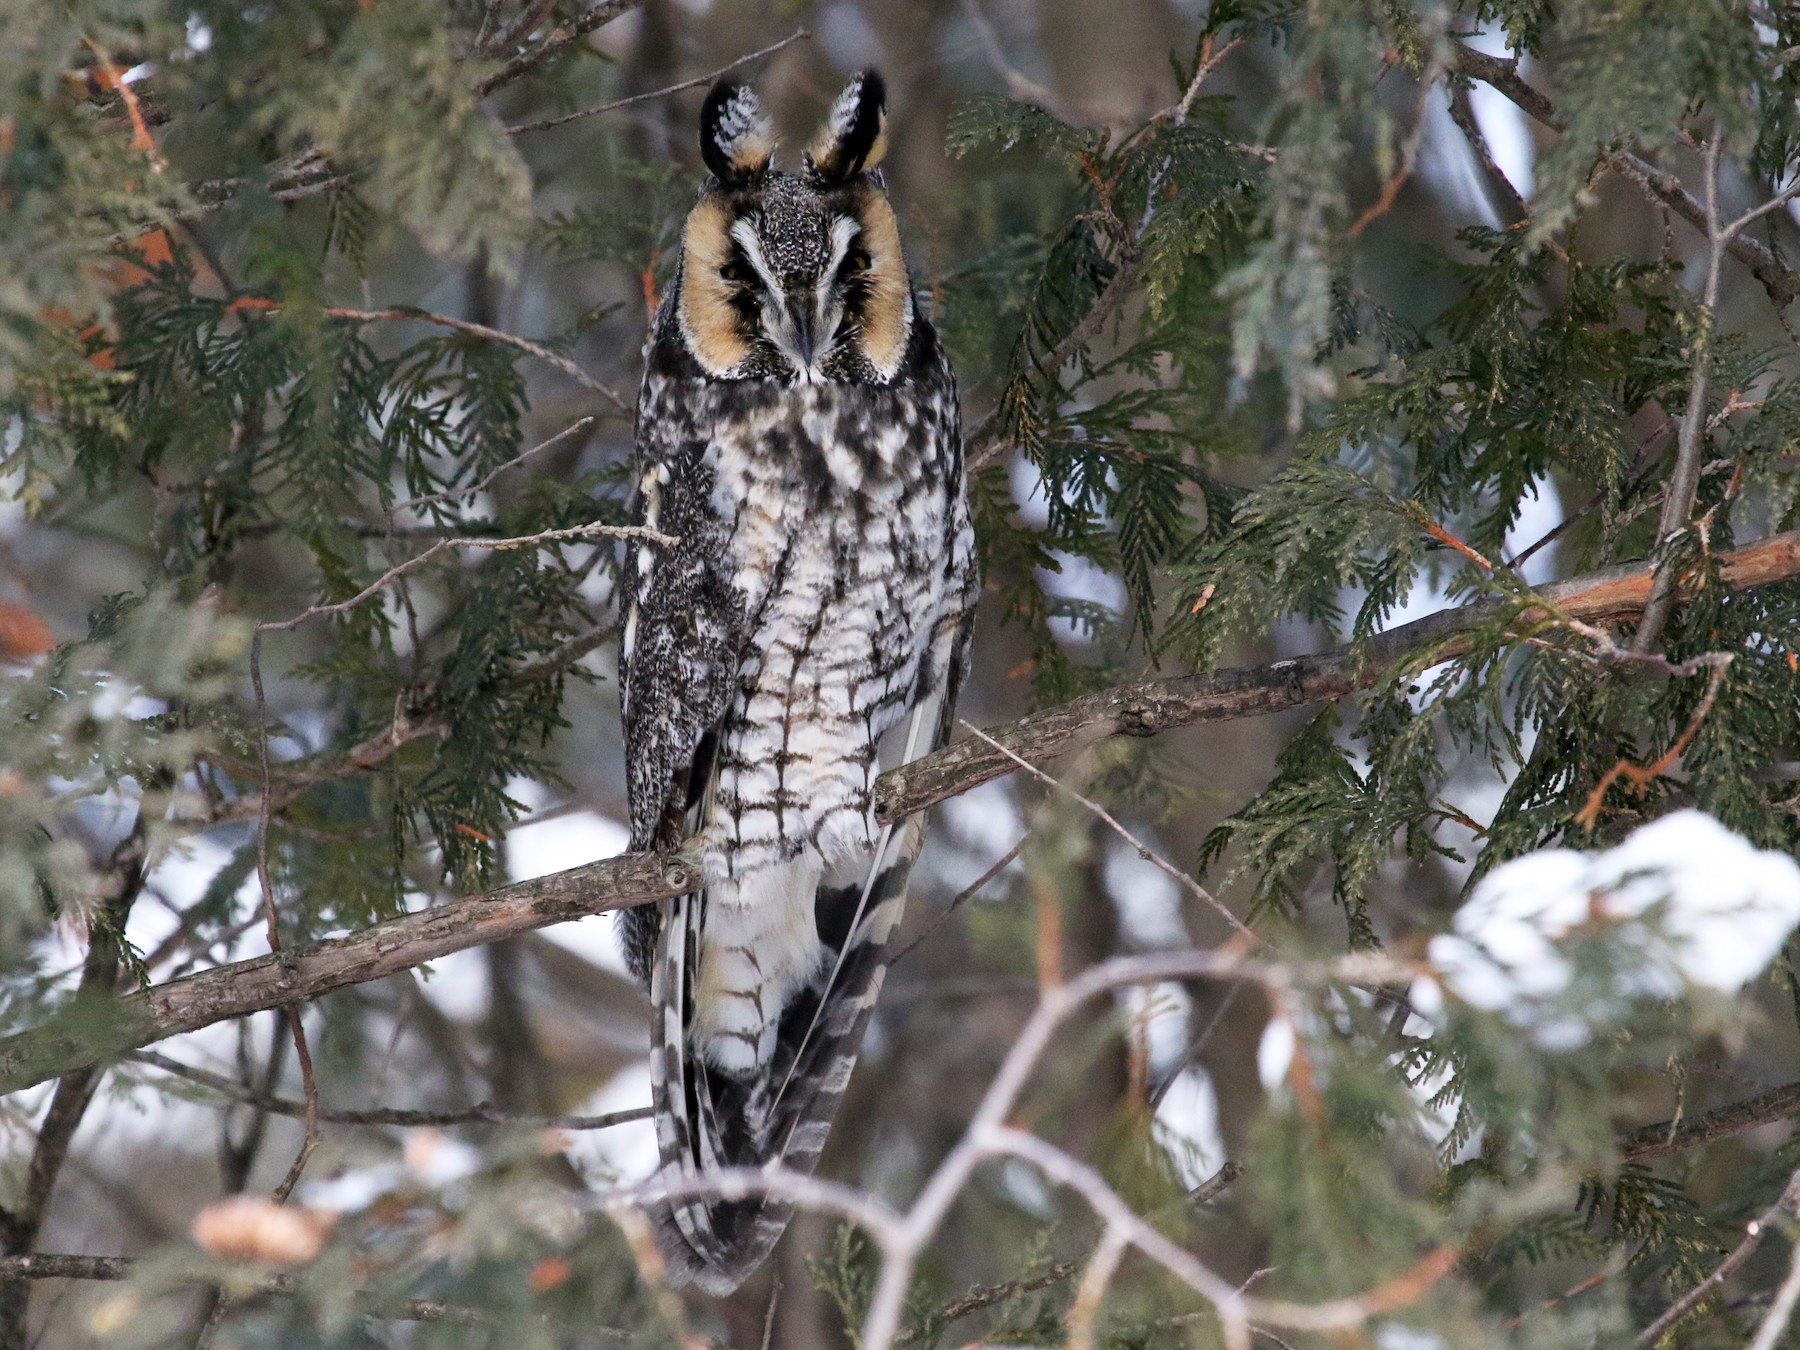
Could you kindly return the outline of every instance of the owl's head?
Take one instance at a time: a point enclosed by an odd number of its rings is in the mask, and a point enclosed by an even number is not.
[[[777,379],[791,383],[888,383],[899,370],[911,336],[914,310],[896,220],[877,167],[886,147],[885,88],[872,70],[857,75],[838,97],[795,174],[775,170],[771,126],[748,87],[722,82],[706,98],[701,114],[700,145],[710,177],[685,223],[675,313],[682,341],[700,366],[713,377]]]

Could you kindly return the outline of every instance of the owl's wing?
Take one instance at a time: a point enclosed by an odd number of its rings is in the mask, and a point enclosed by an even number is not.
[[[726,528],[710,509],[710,473],[704,466],[704,441],[661,441],[653,434],[642,437],[643,468],[632,512],[633,521],[677,538],[677,544],[629,543],[621,578],[624,624],[621,640],[620,677],[632,851],[667,850],[696,833],[719,727],[732,697],[746,629],[744,613],[725,570]],[[622,911],[618,920],[629,967],[648,985],[665,906],[642,906]]]

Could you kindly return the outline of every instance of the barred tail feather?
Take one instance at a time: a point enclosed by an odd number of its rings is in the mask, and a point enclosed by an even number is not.
[[[673,1188],[704,1185],[705,1174],[718,1168],[774,1166],[809,1173],[814,1170],[851,1074],[886,973],[890,939],[902,917],[907,881],[922,844],[922,824],[912,820],[884,829],[871,860],[824,876],[815,890],[815,914],[827,957],[819,971],[783,1008],[771,1058],[747,1078],[719,1072],[693,1051],[687,1037],[707,899],[704,893],[668,902],[652,987],[657,1044],[652,1057],[652,1081],[662,1174]],[[654,1216],[672,1283],[693,1283],[715,1296],[731,1293],[759,1266],[786,1228],[792,1206],[763,1196],[737,1200],[690,1193],[673,1195]],[[944,723],[938,696],[917,703],[907,735],[906,759],[935,745]]]

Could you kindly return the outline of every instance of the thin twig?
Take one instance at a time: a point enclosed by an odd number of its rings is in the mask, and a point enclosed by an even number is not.
[[[969,1315],[1028,1293],[1038,1292],[1065,1282],[1079,1271],[1079,1263],[1072,1261],[1055,1262],[1039,1273],[1016,1280],[989,1286],[974,1286],[928,1322],[905,1328],[895,1339],[896,1346],[905,1346],[923,1338],[929,1331],[947,1326]]]
[[[590,391],[598,394],[619,413],[629,415],[632,409],[625,399],[609,386],[591,376],[573,360],[540,343],[479,323],[412,307],[393,307],[374,311],[332,307],[324,311],[327,317],[359,322],[418,320],[512,347],[553,366]],[[272,302],[263,302],[254,306],[259,309],[275,307]],[[238,301],[239,307],[246,307],[244,301]]]
[[[1706,400],[1710,373],[1711,341],[1726,246],[1733,235],[1720,225],[1718,202],[1718,170],[1724,132],[1720,128],[1708,139],[1703,154],[1703,201],[1709,252],[1698,327],[1691,341],[1691,372],[1674,469],[1665,489],[1654,554],[1658,561],[1652,593],[1631,645],[1634,652],[1647,653],[1656,645],[1674,605],[1677,564],[1670,548],[1675,537],[1688,528],[1698,488],[1707,421]]]
[[[1034,104],[1050,112],[1060,120],[1067,122],[1075,119],[1054,91],[1020,72],[1008,59],[1004,45],[990,20],[976,0],[960,0],[960,6],[976,37],[990,66],[1000,75],[1011,97],[1020,101]]]
[[[1789,1270],[1778,1290],[1768,1313],[1759,1325],[1749,1350],[1773,1350],[1785,1333],[1792,1318],[1796,1303],[1800,1298],[1800,1242],[1795,1242]]]
[[[417,555],[391,568],[355,595],[344,601],[313,607],[287,620],[263,622],[257,625],[256,633],[292,630],[313,619],[344,613],[359,606],[399,577],[415,569],[448,549],[467,548],[482,551],[501,551],[602,537],[643,540],[666,546],[678,543],[676,538],[643,526],[617,526],[595,523],[587,525],[543,531],[535,534],[501,539],[461,538],[444,539]]]
[[[579,419],[567,428],[521,452],[493,469],[477,483],[466,487],[446,489],[436,493],[404,500],[396,503],[389,509],[390,513],[417,511],[429,506],[454,499],[465,499],[483,491],[504,473],[544,451],[559,445],[592,427],[596,419],[590,415]]]
[[[551,129],[591,117],[667,97],[691,89],[710,85],[725,75],[755,61],[779,51],[796,42],[810,39],[811,32],[803,26],[785,38],[742,56],[714,71],[655,90],[638,94],[557,116],[509,124],[505,131],[514,135]]]
[[[1383,184],[1376,201],[1363,211],[1347,232],[1350,238],[1358,238],[1367,226],[1390,210],[1404,184],[1411,176],[1424,135],[1430,94],[1442,72],[1440,66],[1434,62],[1422,76],[1412,128],[1402,148],[1401,163]]]
[[[1141,859],[1150,862],[1172,878],[1186,891],[1221,915],[1240,937],[1258,945],[1261,941],[1247,925],[1183,870],[1176,867],[1132,833],[1098,803],[1039,769],[966,720],[959,719],[960,725],[1012,761],[1015,765],[1055,790],[1064,793],[1097,817],[1135,850]]]
[[[1674,766],[1698,732],[1712,708],[1732,658],[1731,654],[1718,654],[1722,659],[1708,662],[1710,669],[1708,685],[1684,729],[1664,753],[1647,765],[1640,766],[1623,759],[1615,763],[1599,780],[1574,818],[1576,823],[1591,832],[1598,821],[1607,791],[1621,778],[1625,779],[1634,791],[1640,793],[1652,782]]]
[[[268,745],[267,705],[260,663],[262,630],[259,626],[252,634],[249,663],[255,701],[259,763],[262,785],[256,843],[255,869],[265,917],[269,952],[278,958],[283,949],[269,863],[268,844],[271,821],[272,791]],[[302,1143],[292,1164],[272,1196],[277,1203],[286,1203],[319,1141],[318,1092],[300,1004],[292,1000],[282,1006],[301,1070],[305,1100]],[[199,1340],[205,1344],[224,1307],[223,1297],[215,1305]]]
[[[1717,1292],[1755,1252],[1769,1229],[1781,1216],[1800,1217],[1800,1171],[1795,1171],[1782,1194],[1774,1204],[1746,1225],[1745,1236],[1718,1267],[1672,1305],[1637,1337],[1636,1345],[1646,1349],[1657,1344],[1665,1334]]]
[[[484,1102],[461,1110],[426,1110],[391,1108],[348,1110],[319,1108],[317,1115],[320,1122],[358,1126],[419,1127],[442,1127],[460,1125],[502,1125],[526,1128],[586,1131],[605,1129],[649,1117],[652,1109],[648,1106],[591,1116],[554,1116],[519,1114],[501,1111]],[[285,1117],[301,1117],[306,1109],[305,1103],[259,1093],[232,1079],[167,1057],[155,1051],[136,1051],[128,1057],[209,1089],[238,1102]]]
[[[897,954],[890,963],[890,968],[897,965],[908,955],[931,938],[949,921],[962,905],[983,889],[1016,860],[1030,837],[1029,831],[998,859],[973,882],[956,895],[929,929]]]

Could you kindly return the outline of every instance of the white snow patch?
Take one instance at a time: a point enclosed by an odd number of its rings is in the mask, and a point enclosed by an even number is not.
[[[1257,1051],[1258,1074],[1265,1089],[1272,1092],[1284,1083],[1296,1052],[1297,1040],[1294,1026],[1287,1017],[1275,1017],[1265,1026]]]
[[[512,828],[507,834],[505,847],[508,872],[515,882],[532,879],[624,853],[629,841],[629,832],[624,825],[596,813],[584,811]]]
[[[1594,1016],[1605,1011],[1606,998],[1581,1009],[1564,998],[1576,976],[1570,940],[1605,938],[1618,953],[1610,972],[1613,996],[1673,998],[1686,985],[1734,994],[1768,966],[1800,921],[1800,865],[1784,854],[1761,851],[1702,812],[1684,809],[1638,829],[1615,848],[1593,855],[1562,849],[1545,850],[1505,863],[1481,882],[1454,920],[1454,932],[1433,938],[1428,955],[1441,983],[1469,1005],[1502,1013],[1546,1049],[1568,1049],[1586,1043]],[[1430,1004],[1435,992],[1422,980],[1414,988]]]
[[[1185,1185],[1192,1188],[1211,1178],[1226,1161],[1226,1152],[1220,1128],[1218,1098],[1210,1075],[1196,1065],[1185,1068],[1168,1088],[1158,1106],[1154,1122],[1155,1134]]]

